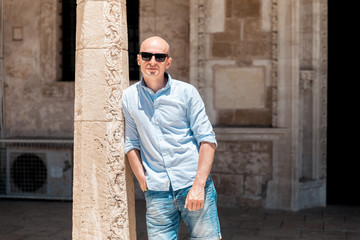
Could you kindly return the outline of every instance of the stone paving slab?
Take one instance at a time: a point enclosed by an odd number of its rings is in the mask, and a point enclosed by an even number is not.
[[[303,210],[296,212],[244,207],[235,208],[219,207],[219,215],[223,238],[225,240],[289,240],[293,239],[310,240],[360,240],[360,206],[329,206],[325,208],[315,208]],[[0,199],[0,240],[70,240],[72,229],[72,201],[67,201],[15,200],[11,199]],[[145,205],[144,200],[136,200],[136,208],[137,240],[147,240],[145,217]],[[181,223],[179,240],[185,240],[189,239],[189,234],[187,229],[183,222]]]

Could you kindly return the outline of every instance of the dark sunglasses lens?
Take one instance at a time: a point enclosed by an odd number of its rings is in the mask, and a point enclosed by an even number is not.
[[[169,55],[160,53],[156,54],[146,52],[142,52],[140,53],[141,55],[143,60],[146,61],[150,61],[153,55],[154,57],[155,55],[155,60],[159,62],[164,62],[166,58]]]
[[[155,54],[155,57],[156,61],[160,62],[164,62],[167,56],[166,54]]]
[[[150,61],[153,55],[154,54],[144,52],[142,54],[141,52],[142,59],[145,61]]]

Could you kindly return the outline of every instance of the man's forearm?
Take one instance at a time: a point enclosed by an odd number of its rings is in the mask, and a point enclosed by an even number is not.
[[[145,177],[145,172],[144,168],[142,164],[140,152],[138,149],[131,149],[127,154],[130,166],[138,181],[143,192],[144,191],[145,191],[147,187]]]
[[[203,187],[205,186],[206,180],[211,171],[215,150],[215,144],[213,143],[206,142],[202,142],[200,148],[199,154],[199,158],[197,174],[193,185],[198,184]]]
[[[206,180],[210,173],[213,161],[215,150],[215,144],[213,143],[203,142],[200,147],[198,167],[197,174],[192,187],[190,189],[185,202],[185,207],[189,209],[190,211],[194,211],[199,209],[203,207],[204,202],[205,186]]]

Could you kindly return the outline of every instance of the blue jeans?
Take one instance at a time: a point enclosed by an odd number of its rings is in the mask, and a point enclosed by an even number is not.
[[[189,230],[191,239],[212,240],[216,240],[221,239],[220,226],[218,216],[216,203],[217,199],[217,194],[211,178],[208,178],[205,187],[205,196],[204,207],[196,211],[190,211],[186,208],[184,208],[186,197],[191,187],[189,187],[175,191],[174,192],[170,185],[169,191],[150,191],[145,192],[146,205],[147,209],[146,214],[146,218],[148,237],[149,240],[170,240],[178,238],[180,224],[182,218]]]

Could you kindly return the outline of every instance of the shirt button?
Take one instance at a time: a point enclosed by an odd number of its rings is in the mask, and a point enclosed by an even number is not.
[[[166,153],[164,153],[163,156],[166,156]]]

